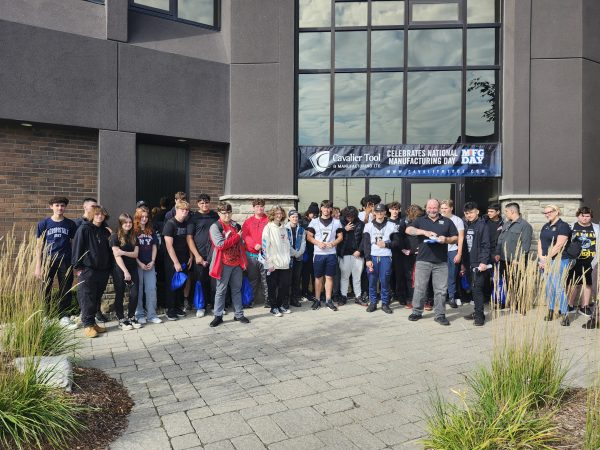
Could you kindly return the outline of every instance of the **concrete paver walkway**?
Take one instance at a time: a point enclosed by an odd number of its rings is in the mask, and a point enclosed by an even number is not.
[[[431,313],[417,323],[407,322],[408,310],[397,308],[392,316],[379,311],[369,314],[353,303],[335,312],[324,309],[312,312],[305,303],[302,308],[280,318],[273,317],[262,307],[246,310],[252,324],[246,325],[234,322],[232,314],[225,316],[226,323],[214,329],[208,326],[212,317],[201,318],[189,317],[178,321],[146,326],[140,330],[121,332],[113,322],[105,336],[84,342],[82,354],[86,366],[101,368],[124,383],[136,402],[125,434],[110,446],[112,450],[157,449],[303,449],[336,448],[344,449],[419,448],[418,440],[425,432],[424,410],[433,387],[446,394],[453,388],[464,388],[464,375],[488,358],[495,328],[488,322],[484,328],[475,328],[461,316],[472,311],[471,305],[447,311],[452,326],[443,327],[433,322]],[[580,344],[590,333],[579,326],[585,321],[580,316],[571,327],[560,329],[565,354],[576,364],[570,380],[576,384],[585,383],[584,353],[587,347]]]

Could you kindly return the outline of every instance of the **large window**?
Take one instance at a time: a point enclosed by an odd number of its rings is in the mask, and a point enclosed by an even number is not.
[[[219,6],[220,0],[129,0],[130,8],[170,19],[211,28],[218,28],[218,24]]]

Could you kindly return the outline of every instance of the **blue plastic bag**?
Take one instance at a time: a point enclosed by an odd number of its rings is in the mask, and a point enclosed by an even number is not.
[[[492,284],[494,288],[492,294],[492,299],[494,303],[498,304],[502,307],[504,307],[506,303],[506,291],[504,288],[504,282],[503,278],[499,276],[499,272],[497,270],[498,276],[497,286],[495,282]]]
[[[181,265],[182,267],[182,271],[180,272],[175,272],[172,278],[171,285],[171,291],[175,291],[183,286],[187,280],[188,276],[184,271],[186,269],[186,265],[185,263]]]
[[[241,287],[242,304],[243,306],[247,306],[251,304],[253,300],[254,296],[252,287],[247,277],[243,277],[242,288]]]
[[[203,290],[200,281],[196,281],[195,287],[194,298],[194,307],[197,309],[205,309],[205,299]]]
[[[460,281],[462,289],[467,292],[471,290],[471,287],[468,275],[467,273],[462,273],[460,276]]]

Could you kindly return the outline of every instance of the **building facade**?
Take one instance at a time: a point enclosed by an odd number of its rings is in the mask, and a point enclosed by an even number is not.
[[[558,203],[570,217],[581,203],[597,207],[600,128],[595,123],[600,111],[600,35],[594,27],[600,18],[600,3],[595,0],[93,0],[0,0],[0,181],[5,213],[0,221],[0,234],[30,225],[47,212],[47,198],[62,193],[73,201],[69,216],[79,215],[78,204],[84,197],[95,196],[115,217],[142,199],[155,206],[159,198],[184,189],[193,201],[202,191],[234,203],[239,218],[250,212],[248,200],[260,195],[269,203],[305,209],[309,202],[331,197],[338,206],[355,205],[367,193],[378,193],[385,202],[422,203],[430,197],[452,197],[459,207],[465,202],[519,201],[532,223],[542,223],[541,204]],[[335,160],[373,159],[378,151],[388,159],[373,166],[382,170],[335,171]],[[467,172],[459,156],[483,160],[487,171]],[[406,155],[457,155],[454,160],[404,159]],[[326,164],[317,163],[318,155],[327,155]]]

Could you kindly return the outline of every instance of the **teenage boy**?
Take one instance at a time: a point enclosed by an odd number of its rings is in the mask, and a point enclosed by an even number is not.
[[[72,255],[71,246],[77,227],[74,221],[65,217],[64,212],[69,202],[66,197],[55,196],[48,201],[53,214],[38,223],[36,235],[38,239],[35,275],[38,279],[42,279],[42,266],[48,257],[48,271],[44,276],[45,290],[45,299],[48,309],[51,309],[51,297],[53,281],[56,275],[59,284],[57,313],[62,325],[71,329],[77,328],[75,324],[71,321],[67,312],[70,307],[72,296],[70,291],[73,283],[73,273],[71,267],[71,259]]]
[[[390,302],[394,299],[398,301],[401,306],[405,306],[407,297],[404,272],[405,272],[405,256],[401,250],[402,244],[404,240],[405,228],[405,222],[400,218],[401,204],[395,201],[388,204],[387,208],[389,216],[389,221],[396,225],[396,232],[397,236],[393,237],[400,244],[396,247],[392,248],[392,269],[390,281]]]
[[[451,308],[458,308],[457,297],[457,277],[462,257],[465,228],[463,220],[454,214],[453,210],[454,204],[452,200],[445,200],[441,202],[440,209],[441,214],[452,221],[458,231],[458,241],[454,244],[448,244],[448,256],[447,260],[448,268],[448,302]]]
[[[415,271],[415,284],[413,300],[413,313],[407,318],[411,321],[417,321],[422,318],[423,310],[423,304],[426,298],[430,279],[432,279],[434,294],[435,321],[441,325],[447,326],[451,324],[445,316],[445,300],[448,278],[448,244],[454,244],[458,242],[458,231],[452,221],[439,214],[440,204],[437,199],[429,199],[426,205],[426,215],[416,218],[406,230],[406,234],[419,237],[419,250],[416,258]]]
[[[374,207],[374,220],[366,224],[364,230],[363,245],[365,256],[367,273],[369,281],[369,305],[366,310],[368,312],[374,312],[377,308],[377,284],[380,283],[381,292],[382,310],[389,315],[393,312],[389,307],[390,299],[390,282],[392,267],[392,248],[399,248],[398,226],[386,217],[386,208],[384,204],[380,203]]]
[[[165,222],[171,219],[175,216],[176,212],[176,206],[178,202],[182,201],[187,202],[187,195],[184,191],[179,191],[175,193],[174,198],[175,205],[170,211],[166,212],[165,217]]]
[[[184,301],[184,293],[185,285],[174,291],[171,290],[171,281],[175,273],[190,269],[191,259],[187,236],[193,235],[193,225],[187,221],[189,213],[189,204],[182,200],[177,203],[176,208],[175,216],[167,221],[164,226],[163,233],[167,255],[165,257],[164,265],[166,289],[165,301],[167,309],[167,319],[172,321],[176,320],[180,317],[185,317],[186,313],[183,311]],[[183,264],[186,264],[186,269],[183,268]]]
[[[315,299],[312,306],[313,311],[321,307],[320,294],[325,286],[325,300],[326,306],[333,311],[338,311],[332,300],[333,282],[338,264],[336,252],[336,246],[343,241],[343,228],[339,220],[332,218],[333,204],[328,200],[323,200],[320,207],[321,215],[310,222],[307,228],[307,241],[314,245],[314,256],[313,265],[315,280]]]
[[[301,300],[301,280],[303,260],[306,244],[306,238],[305,229],[299,223],[299,215],[297,210],[291,209],[288,214],[288,222],[285,227],[286,227],[290,244],[291,268],[292,272],[291,281],[290,298],[290,305],[296,307],[301,307],[300,298]]]
[[[262,234],[265,227],[268,222],[268,219],[265,213],[265,201],[262,199],[254,199],[252,203],[254,214],[245,220],[242,227],[242,238],[245,245],[246,255],[248,260],[247,265],[247,274],[253,290],[255,301],[258,297],[260,285],[265,307],[271,307],[268,303],[268,299],[267,272],[259,258],[262,246]]]
[[[194,281],[199,281],[202,287],[206,304],[207,307],[209,301],[214,304],[214,289],[211,288],[211,279],[209,275],[209,267],[212,250],[209,233],[210,226],[220,219],[218,214],[210,208],[211,197],[207,194],[200,194],[198,198],[198,210],[189,220],[193,227],[193,235],[188,235],[187,239],[189,248],[193,256],[193,275]],[[196,310],[196,317],[203,317],[205,314],[205,308]]]
[[[483,326],[485,321],[484,310],[484,285],[487,278],[486,275],[491,256],[490,247],[490,232],[483,218],[479,218],[479,210],[476,202],[467,202],[464,206],[464,213],[466,221],[465,240],[465,256],[462,269],[464,271],[468,271],[471,281],[474,304],[474,312],[464,317],[466,320],[473,320],[474,326]]]
[[[227,289],[230,288],[232,301],[235,315],[234,320],[248,325],[250,321],[244,316],[241,295],[241,289],[243,277],[243,272],[246,268],[247,260],[241,237],[242,232],[238,224],[231,220],[232,212],[231,205],[225,202],[220,202],[217,208],[219,220],[211,225],[209,232],[213,248],[210,266],[210,276],[216,279],[216,289],[214,311],[214,319],[210,322],[210,327],[216,327],[222,323]]]

